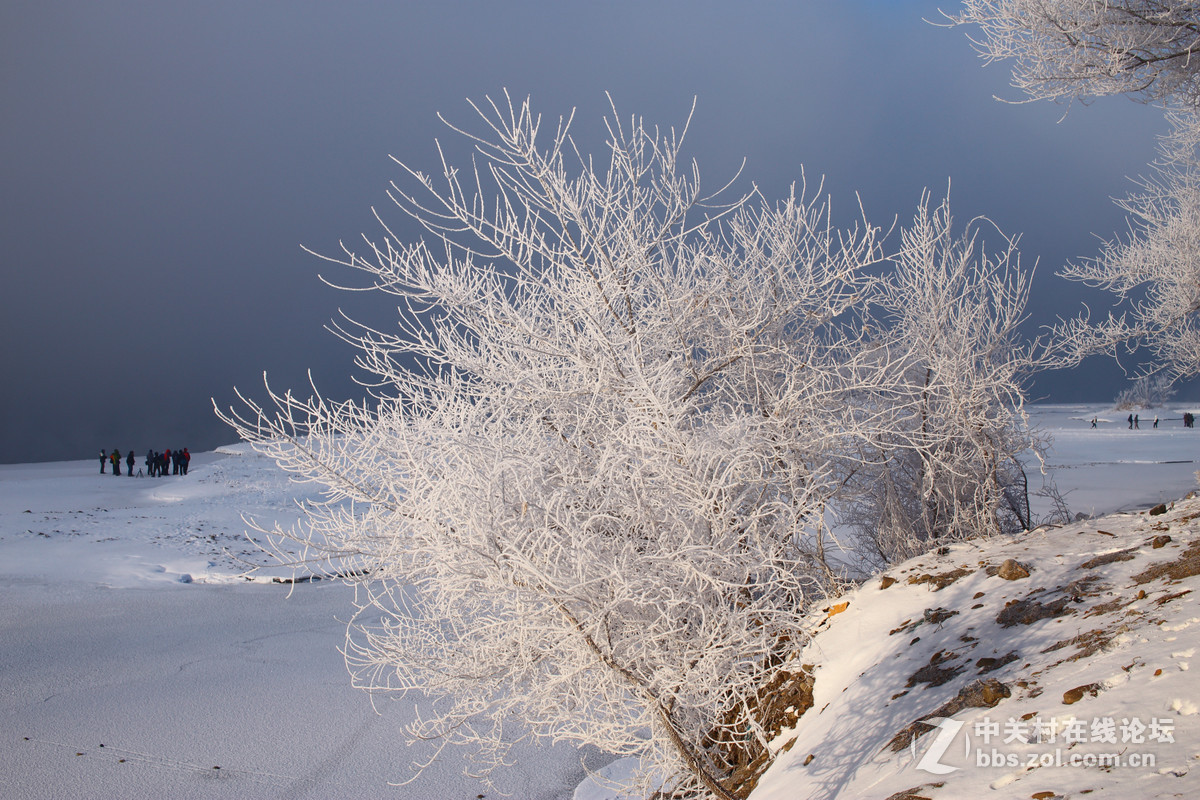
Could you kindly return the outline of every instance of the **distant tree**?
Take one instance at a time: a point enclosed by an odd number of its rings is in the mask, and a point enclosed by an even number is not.
[[[1120,392],[1114,401],[1114,407],[1119,410],[1134,409],[1148,409],[1163,406],[1175,393],[1174,382],[1169,375],[1158,374],[1145,376],[1136,380],[1128,387]]]
[[[399,330],[390,333],[343,323],[340,329],[385,391],[369,406],[272,393],[272,409],[253,403],[225,419],[289,471],[325,486],[327,501],[309,506],[305,528],[275,534],[301,540],[322,570],[357,577],[361,593],[346,655],[360,685],[379,690],[418,690],[434,698],[434,713],[412,735],[478,745],[485,769],[502,762],[516,722],[535,737],[592,744],[616,755],[638,755],[650,774],[669,774],[677,796],[729,796],[746,751],[768,756],[769,734],[757,712],[794,649],[809,603],[839,590],[846,553],[826,526],[895,455],[921,462],[904,491],[938,519],[917,524],[928,542],[971,533],[952,527],[997,514],[1021,398],[1005,360],[1025,358],[1009,341],[1015,293],[990,264],[975,271],[962,258],[949,267],[926,257],[949,251],[949,216],[921,217],[914,235],[938,241],[907,242],[899,270],[889,276],[876,227],[833,228],[827,203],[804,187],[776,205],[753,192],[721,205],[701,194],[698,168],[680,159],[683,135],[610,119],[605,157],[597,160],[576,150],[567,118],[545,136],[539,116],[506,97],[477,107],[483,134],[458,129],[477,149],[471,167],[459,171],[443,156],[438,179],[401,164],[414,188],[394,187],[393,198],[427,233],[408,244],[391,234],[329,260],[367,275],[370,287],[398,298]]]
[[[1175,0],[964,0],[962,12],[948,17],[953,23],[978,25],[982,36],[971,39],[987,62],[1013,60],[1013,85],[1033,98],[1059,100],[1125,94],[1148,102],[1171,101],[1194,107],[1200,100],[1200,4]]]

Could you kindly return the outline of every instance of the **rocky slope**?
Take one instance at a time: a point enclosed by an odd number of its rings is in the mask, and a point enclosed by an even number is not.
[[[780,754],[750,796],[754,800],[805,798],[954,798],[1195,797],[1200,793],[1200,684],[1188,669],[1200,647],[1200,502],[1193,498],[1151,510],[1078,522],[1068,527],[1039,529],[1017,537],[966,543],[911,559],[814,614],[810,630],[813,635],[791,669],[807,668],[812,707],[797,699],[785,710],[795,722],[781,731],[771,746]]]

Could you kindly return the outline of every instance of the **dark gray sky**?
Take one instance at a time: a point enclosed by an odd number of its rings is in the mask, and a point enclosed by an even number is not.
[[[399,174],[388,155],[434,170],[433,138],[448,137],[434,113],[467,123],[472,113],[464,100],[509,90],[553,118],[577,106],[576,132],[596,134],[611,91],[622,115],[637,114],[665,126],[679,125],[697,96],[690,150],[713,189],[746,160],[745,174],[774,199],[802,174],[824,179],[836,207],[851,213],[858,191],[873,222],[910,218],[925,186],[940,195],[949,179],[956,218],[986,214],[1008,233],[1022,235],[1023,264],[1041,260],[1031,313],[1041,322],[1076,312],[1082,293],[1053,274],[1067,259],[1096,253],[1096,238],[1124,228],[1123,217],[1110,199],[1130,190],[1129,178],[1145,172],[1165,123],[1156,111],[1117,97],[1074,109],[1061,121],[1062,105],[999,103],[993,94],[1015,99],[1005,66],[983,67],[962,32],[931,27],[939,3],[921,0],[548,2],[235,0],[167,4],[160,0],[16,0],[0,8],[0,339],[3,343],[0,463],[85,458],[101,448],[211,448],[234,438],[212,414],[210,397],[228,407],[235,385],[260,398],[264,370],[276,387],[305,388],[309,368],[327,397],[355,396],[351,349],[323,329],[339,308],[380,321],[387,317],[387,298],[337,293],[316,279],[325,266],[300,248],[333,253],[339,240],[377,232],[369,208],[387,206],[386,183]],[[1047,375],[1034,389],[1051,401],[1110,400],[1121,387],[1120,371],[1100,360],[1070,375]]]

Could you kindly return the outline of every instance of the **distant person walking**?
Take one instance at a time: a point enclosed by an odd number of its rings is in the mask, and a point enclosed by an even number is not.
[[[181,459],[181,467],[182,475],[186,476],[188,473],[188,468],[191,457],[187,447],[185,447],[182,452]]]
[[[1133,425],[1134,429],[1140,429],[1139,415],[1134,415],[1133,421]]]
[[[1097,417],[1093,417],[1091,421],[1091,427],[1093,428],[1097,428],[1098,426],[1098,422]]]
[[[100,461],[100,474],[105,474],[105,466],[108,456],[105,449],[101,449],[99,457]]]
[[[135,457],[134,452],[131,448],[127,454],[126,460],[127,470],[127,475],[134,478],[134,473]]]
[[[1159,425],[1159,417],[1156,415],[1153,422],[1153,429],[1157,429]]]
[[[1132,413],[1128,417],[1128,426],[1131,431],[1134,426],[1134,417]]]

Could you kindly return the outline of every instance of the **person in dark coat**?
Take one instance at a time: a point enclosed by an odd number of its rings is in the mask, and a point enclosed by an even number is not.
[[[121,464],[121,457],[118,449],[114,449],[112,452],[111,457],[113,468],[113,474],[116,476],[120,476],[121,472],[120,462]]]
[[[100,474],[105,474],[105,466],[108,456],[105,449],[101,449],[99,457],[100,461]]]
[[[181,457],[181,473],[186,476],[188,473],[188,468],[191,457],[187,447],[185,447],[182,452]]]
[[[134,475],[134,469],[135,459],[134,452],[131,448],[127,453],[126,462],[128,476],[133,477]]]

